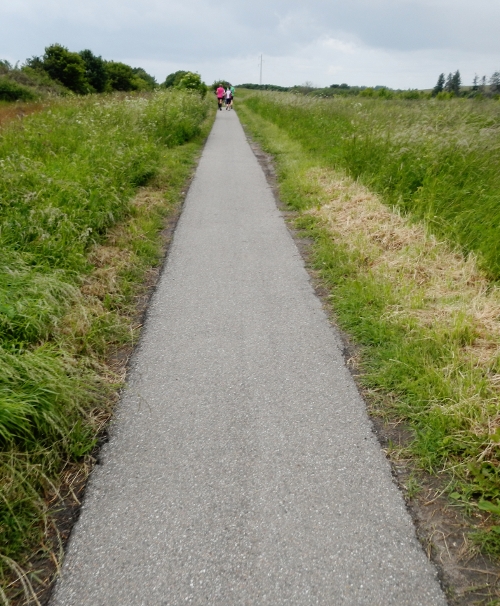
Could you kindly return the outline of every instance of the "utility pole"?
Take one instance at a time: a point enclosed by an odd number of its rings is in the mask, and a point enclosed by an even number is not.
[[[261,53],[260,60],[260,79],[259,84],[262,85],[262,66],[263,60],[262,55]]]

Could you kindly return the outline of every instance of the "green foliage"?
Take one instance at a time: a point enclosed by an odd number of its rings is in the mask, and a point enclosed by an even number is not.
[[[214,92],[215,90],[216,92],[217,88],[222,87],[226,89],[232,85],[227,81],[225,80],[216,80],[218,81],[214,81],[211,87]]]
[[[136,97],[76,98],[52,103],[47,111],[24,118],[22,125],[12,124],[0,131],[0,351],[0,439],[4,454],[0,455],[0,479],[2,495],[0,502],[0,555],[19,560],[44,535],[43,518],[48,513],[44,498],[58,482],[58,475],[67,463],[78,460],[93,448],[98,424],[94,421],[95,407],[103,407],[111,386],[98,372],[109,350],[133,339],[133,330],[123,317],[133,306],[138,286],[147,268],[159,261],[159,238],[168,199],[178,196],[192,161],[194,150],[175,147],[197,136],[209,106],[197,94],[177,90]],[[131,260],[127,270],[117,276],[116,285],[100,299],[84,299],[82,288],[94,266],[89,252],[106,238],[108,230],[119,222],[132,225],[124,251]],[[130,204],[137,187],[154,179],[164,178],[168,196],[157,210],[139,209]],[[6,581],[5,559],[0,558],[0,583]]]
[[[159,86],[155,78],[149,74],[142,68],[138,67],[139,68],[131,68],[134,74],[136,79],[135,80],[138,90],[153,90]]]
[[[137,90],[138,86],[136,78],[132,68],[130,66],[120,62],[110,61],[106,63],[106,68],[109,84],[112,90],[127,92]]]
[[[75,54],[57,43],[46,48],[43,57],[33,57],[27,60],[25,64],[21,69],[13,68],[6,62],[0,63],[0,74],[5,74],[9,80],[16,82],[19,86],[4,84],[4,94],[0,98],[10,100],[19,99],[28,100],[47,93],[51,94],[64,95],[70,91],[77,94],[100,93],[114,91],[153,91],[157,86],[156,79],[141,68],[133,68],[123,63],[103,60],[100,56],[95,56],[89,48]],[[29,90],[22,89],[27,86]]]
[[[426,221],[431,231],[460,245],[464,251],[476,253],[482,266],[493,279],[500,279],[500,249],[498,245],[500,230],[500,156],[499,137],[500,105],[493,100],[479,104],[474,101],[451,100],[443,106],[442,102],[365,99],[359,103],[338,98],[334,101],[314,100],[290,95],[262,93],[247,100],[249,107],[280,127],[323,162],[347,172],[381,194],[387,203]]]
[[[79,94],[86,94],[89,90],[89,83],[86,77],[86,66],[84,61],[78,53],[71,52],[66,48],[58,44],[54,44],[46,48],[42,60],[42,67],[50,76],[54,80],[58,81],[70,90]]]
[[[27,65],[20,67],[11,65],[6,61],[0,61],[0,75],[1,85],[0,100],[7,101],[31,101],[42,98],[48,94],[53,95],[64,95],[69,93],[69,90],[61,84],[54,81],[42,67],[36,69]]]
[[[184,75],[185,75],[189,72],[182,70],[180,70],[175,72],[168,75],[165,81],[162,86],[165,88],[169,88],[174,87],[177,85]]]
[[[238,88],[243,88],[253,90],[262,90],[279,91],[286,92],[290,90],[290,87],[285,87],[277,85],[269,84],[264,84],[262,85],[258,84],[247,83],[243,84],[237,85]],[[212,87],[215,91],[219,84],[226,88],[226,85],[230,85],[226,80],[215,81]]]
[[[185,73],[176,85],[176,88],[198,92],[204,97],[207,91],[207,87],[204,82],[202,82],[200,75],[196,73],[190,72]]]
[[[94,92],[101,93],[106,90],[108,82],[108,75],[105,62],[100,56],[95,56],[90,50],[86,49],[87,50],[80,51],[79,54],[83,61],[85,66],[85,77],[92,88]]]
[[[438,78],[438,80],[432,92],[432,96],[434,97],[438,95],[439,93],[443,92],[445,83],[445,77],[444,73],[441,73]]]
[[[26,101],[30,101],[36,99],[37,95],[31,90],[25,86],[19,84],[5,77],[0,77],[0,101],[15,101],[19,100]]]

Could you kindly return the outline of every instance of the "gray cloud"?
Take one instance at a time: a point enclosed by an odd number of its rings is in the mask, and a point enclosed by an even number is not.
[[[500,3],[496,0],[345,0],[309,0],[307,5],[297,0],[259,0],[222,3],[214,0],[80,0],[70,3],[65,0],[14,0],[0,7],[0,57],[22,60],[29,56],[42,53],[45,45],[58,41],[74,50],[89,48],[107,58],[160,66],[202,66],[205,71],[225,59],[228,66],[237,58],[241,65],[262,52],[278,63],[288,56],[290,65],[303,56],[302,64],[315,66],[313,61],[305,60],[307,53],[315,52],[325,77],[346,65],[355,65],[339,44],[349,43],[366,57],[397,56],[404,64],[404,53],[409,58],[419,52],[433,53],[436,58],[454,55],[459,59],[481,57],[481,61],[493,64],[499,49],[497,26],[500,21]],[[287,73],[286,69],[280,73],[283,82],[290,79],[296,71]],[[322,46],[323,40],[337,40],[337,46],[333,45]]]

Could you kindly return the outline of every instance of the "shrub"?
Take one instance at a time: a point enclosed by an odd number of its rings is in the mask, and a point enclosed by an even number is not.
[[[5,77],[0,77],[0,100],[5,101],[18,101],[16,100],[28,101],[36,99],[38,97],[28,88],[16,83]]]

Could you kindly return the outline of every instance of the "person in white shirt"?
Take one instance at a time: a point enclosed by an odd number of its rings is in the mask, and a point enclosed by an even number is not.
[[[226,106],[226,110],[231,109],[232,109],[231,105],[232,99],[232,92],[230,87],[228,87],[225,92],[225,98]]]

